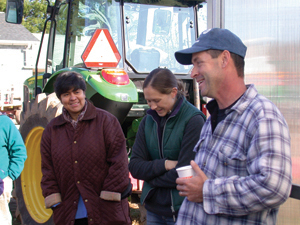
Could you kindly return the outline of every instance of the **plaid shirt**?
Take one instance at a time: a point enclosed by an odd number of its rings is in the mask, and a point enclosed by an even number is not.
[[[274,104],[258,93],[254,86],[250,84],[244,94],[231,109],[226,110],[227,117],[218,124],[213,133],[211,127],[211,118],[208,119],[202,129],[200,139],[194,149],[196,153],[195,161],[208,177],[203,186],[203,203],[190,202],[185,198],[178,216],[177,225],[219,225],[275,224],[279,207],[289,196],[292,182],[291,173],[290,138],[288,126],[283,116]]]

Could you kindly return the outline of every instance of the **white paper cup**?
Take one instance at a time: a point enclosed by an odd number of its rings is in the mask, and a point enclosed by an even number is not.
[[[187,165],[189,166],[180,167],[176,169],[177,172],[179,177],[182,178],[190,178],[194,176],[195,174],[196,176],[196,174],[191,165]]]

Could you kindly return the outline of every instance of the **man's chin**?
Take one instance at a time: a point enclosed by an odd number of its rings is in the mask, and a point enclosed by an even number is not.
[[[202,92],[200,88],[199,90],[200,94],[202,97],[208,97],[207,95],[207,91],[206,93],[203,89]]]

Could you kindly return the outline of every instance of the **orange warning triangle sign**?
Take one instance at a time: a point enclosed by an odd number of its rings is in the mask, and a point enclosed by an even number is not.
[[[121,57],[117,48],[108,30],[109,29],[96,29],[96,30],[93,35],[86,48],[82,55],[82,59],[87,68],[95,67],[99,68],[100,67],[116,67],[120,61]]]

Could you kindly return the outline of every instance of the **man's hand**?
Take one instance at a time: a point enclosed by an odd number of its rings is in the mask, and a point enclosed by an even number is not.
[[[177,186],[177,190],[180,190],[179,195],[187,197],[188,200],[194,202],[203,202],[203,187],[204,183],[208,178],[195,162],[192,159],[191,164],[192,167],[196,173],[196,175],[191,178],[177,178],[176,180]]]
[[[178,162],[179,161],[169,160],[165,160],[165,167],[167,171],[171,170],[171,169],[175,168]]]

